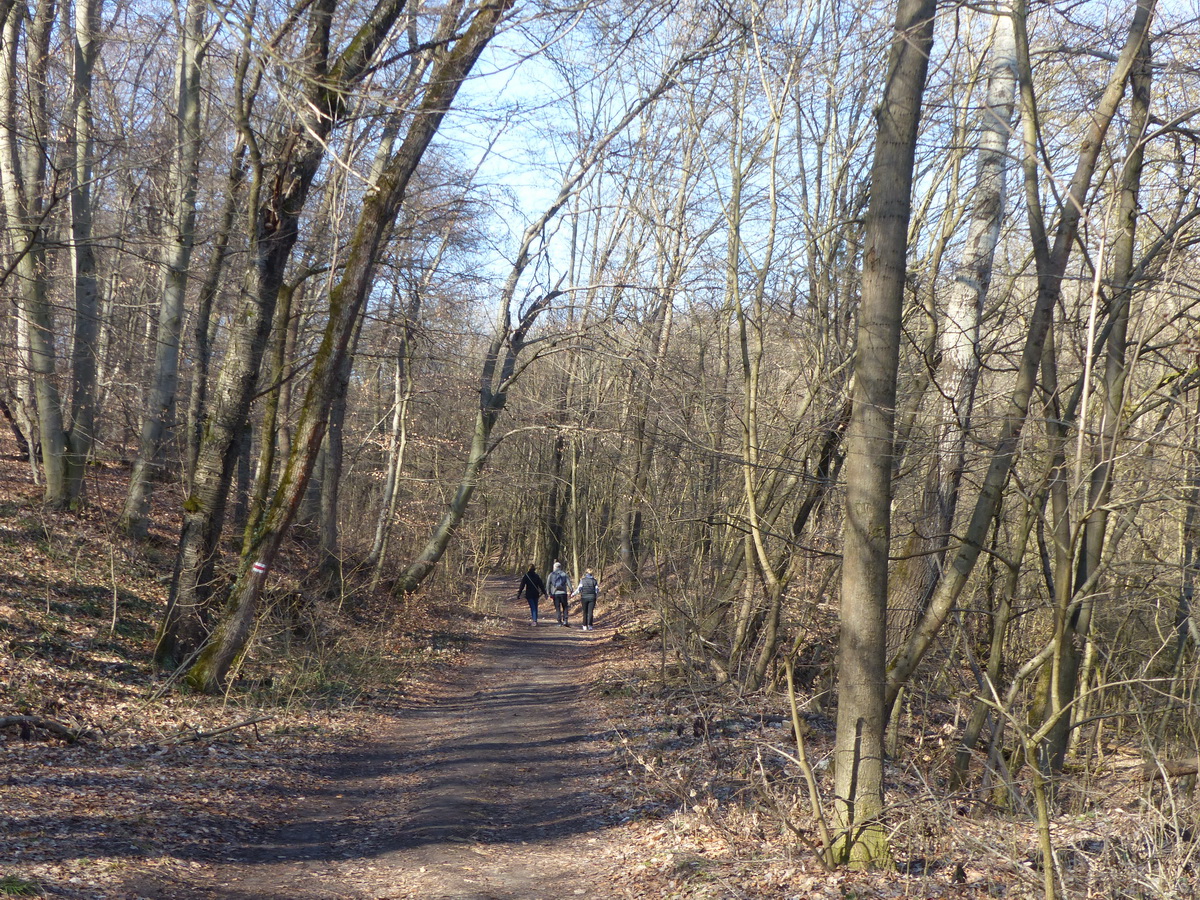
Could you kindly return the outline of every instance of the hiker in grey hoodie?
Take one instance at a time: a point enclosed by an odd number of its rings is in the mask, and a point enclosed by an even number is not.
[[[547,589],[553,601],[557,620],[560,625],[568,626],[568,606],[572,585],[571,578],[560,562],[556,561],[553,565],[553,569],[547,579]]]

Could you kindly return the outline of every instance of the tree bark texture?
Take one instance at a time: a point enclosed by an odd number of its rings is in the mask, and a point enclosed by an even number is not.
[[[61,397],[56,376],[55,326],[47,286],[46,236],[44,219],[49,205],[46,157],[41,142],[50,135],[46,111],[47,71],[50,35],[55,17],[55,2],[44,0],[31,12],[22,2],[0,4],[5,14],[0,64],[0,187],[3,191],[5,215],[14,246],[15,266],[28,368],[31,372],[44,480],[44,501],[51,506],[63,506],[68,502],[67,445]],[[27,19],[27,36],[23,60],[19,54],[20,36]],[[27,95],[19,105],[20,77],[24,76]]]
[[[835,814],[839,834],[835,851],[838,861],[857,867],[887,866],[891,860],[883,821],[883,757],[887,590],[895,407],[913,170],[918,127],[932,41],[936,4],[930,0],[901,0],[898,8],[884,96],[880,106],[866,227],[862,293],[859,310],[851,417],[846,439],[846,488],[838,675],[839,694],[835,751]]]
[[[93,127],[92,93],[93,73],[98,54],[102,0],[79,0],[75,3],[73,55],[70,216],[71,222],[71,256],[74,285],[74,339],[72,355],[72,383],[71,426],[68,434],[67,497],[72,506],[82,502],[86,468],[95,440],[99,320],[98,309],[98,287],[92,225]]]

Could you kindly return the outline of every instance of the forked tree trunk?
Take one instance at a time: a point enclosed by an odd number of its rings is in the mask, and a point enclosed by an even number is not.
[[[317,0],[309,9],[305,95],[295,106],[295,119],[281,124],[279,146],[286,148],[286,156],[270,161],[275,168],[269,184],[261,161],[251,180],[254,229],[242,305],[204,425],[191,489],[187,498],[176,567],[155,655],[157,661],[177,660],[197,650],[192,636],[200,631],[198,616],[209,605],[215,563],[241,432],[245,429],[284,274],[299,233],[299,224],[313,179],[324,159],[331,130],[345,112],[346,95],[365,77],[404,7],[406,0],[380,0],[339,57],[331,58],[330,40],[337,0]],[[216,683],[205,677],[199,681],[210,688]]]
[[[216,321],[211,316],[229,253],[229,243],[242,189],[245,185],[245,143],[240,141],[235,151],[226,190],[223,209],[207,271],[198,291],[194,326],[192,380],[186,415],[184,449],[184,475],[185,493],[191,493],[202,436],[203,415],[207,406],[212,348],[216,334]]]
[[[329,410],[352,345],[363,306],[374,281],[374,272],[384,237],[390,232],[412,177],[465,79],[515,0],[500,0],[477,7],[466,29],[454,39],[460,6],[451,6],[444,11],[435,44],[439,48],[423,97],[412,115],[404,141],[378,170],[378,177],[366,198],[348,249],[341,280],[330,292],[327,325],[311,371],[309,384],[296,429],[296,439],[266,515],[244,551],[226,609],[209,642],[188,671],[187,680],[192,687],[209,692],[219,690],[235,660],[244,650],[257,614],[258,602],[267,576],[302,501],[325,435]]]

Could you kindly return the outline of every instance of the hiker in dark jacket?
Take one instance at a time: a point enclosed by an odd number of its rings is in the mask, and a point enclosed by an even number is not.
[[[594,611],[600,590],[598,581],[592,569],[588,568],[576,588],[573,597],[578,596],[581,602],[584,622],[582,630],[589,631],[594,630],[593,623]]]
[[[557,619],[559,624],[564,626],[568,626],[568,611],[569,597],[571,590],[571,580],[569,575],[563,568],[561,563],[556,561],[553,565],[553,569],[547,580],[548,591],[553,600]]]
[[[538,624],[538,613],[539,601],[546,593],[545,584],[532,564],[521,580],[518,590],[518,596],[523,591],[529,604],[532,624],[535,628]]]

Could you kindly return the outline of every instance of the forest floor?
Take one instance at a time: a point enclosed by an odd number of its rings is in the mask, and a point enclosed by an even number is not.
[[[665,653],[656,618],[637,595],[605,595],[594,631],[529,625],[513,579],[484,578],[466,599],[436,588],[401,604],[383,597],[311,603],[304,599],[305,549],[298,542],[273,581],[255,648],[223,698],[188,695],[150,665],[154,625],[161,614],[178,523],[164,516],[147,542],[129,542],[111,532],[127,471],[97,466],[86,510],[52,515],[42,509],[26,463],[0,441],[0,720],[13,720],[0,728],[0,895],[116,900],[167,898],[558,900],[565,898],[789,899],[1042,897],[1036,830],[1027,809],[1007,813],[943,786],[957,728],[951,709],[902,722],[904,754],[887,771],[896,872],[826,872],[810,848],[818,834],[795,761],[787,698],[778,691],[738,698],[693,678]],[[1195,802],[1140,782],[1138,757],[1113,751],[1095,774],[1070,786],[1088,801],[1054,819],[1060,897],[1195,898]],[[805,695],[802,730],[825,793],[833,723]],[[80,735],[65,741],[51,722]]]

